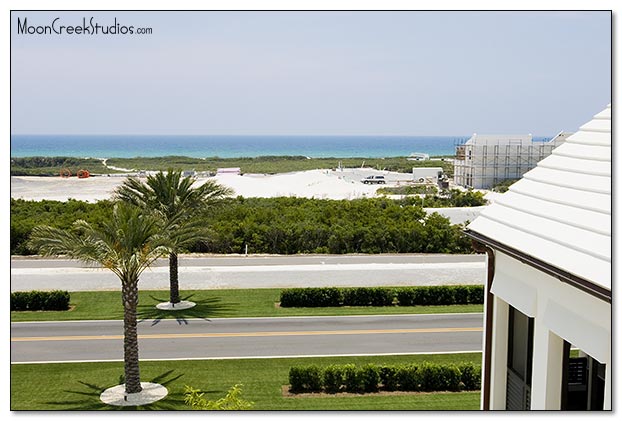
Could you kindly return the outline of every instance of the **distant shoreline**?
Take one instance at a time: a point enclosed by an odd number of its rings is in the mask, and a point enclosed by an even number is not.
[[[239,173],[270,174],[277,174],[321,169],[364,168],[405,173],[411,173],[413,167],[441,166],[448,175],[454,174],[451,158],[437,157],[424,161],[410,160],[405,156],[381,158],[358,157],[344,158],[309,158],[305,156],[268,156],[240,158],[195,158],[183,156],[146,157],[134,158],[79,158],[59,156],[51,157],[35,157],[12,157],[10,171],[12,176],[58,176],[61,170],[67,169],[74,175],[80,170],[86,170],[93,174],[115,174],[123,172],[156,171],[174,169],[188,171],[216,173],[219,168],[239,168]]]

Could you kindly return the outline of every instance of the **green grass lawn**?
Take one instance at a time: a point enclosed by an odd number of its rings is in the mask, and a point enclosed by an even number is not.
[[[165,399],[140,409],[157,410],[181,410],[188,409],[183,402],[184,385],[188,385],[205,392],[205,397],[211,401],[224,396],[229,388],[236,383],[243,384],[243,398],[255,402],[253,410],[478,410],[480,398],[480,392],[438,393],[428,393],[388,396],[361,395],[357,396],[283,397],[281,387],[288,383],[288,373],[291,366],[314,364],[321,366],[350,363],[359,365],[367,363],[385,364],[416,363],[424,361],[443,363],[471,362],[477,365],[481,364],[481,353],[427,355],[266,359],[176,361],[155,361],[141,362],[141,381],[161,383],[167,387],[169,394]],[[119,410],[120,408],[107,406],[99,400],[99,395],[107,388],[122,383],[123,363],[106,363],[26,364],[11,365],[11,410]]]
[[[181,292],[182,299],[194,301],[198,305],[191,309],[172,312],[156,310],[155,304],[169,300],[168,290],[140,291],[138,313],[141,319],[176,318],[211,318],[256,317],[316,316],[402,314],[461,313],[483,312],[483,305],[425,306],[355,307],[313,308],[281,308],[275,305],[279,301],[281,289],[231,289],[227,290],[198,290]],[[123,313],[120,291],[100,291],[96,292],[71,292],[71,311],[21,312],[11,312],[11,321],[78,320],[106,320],[123,319]]]

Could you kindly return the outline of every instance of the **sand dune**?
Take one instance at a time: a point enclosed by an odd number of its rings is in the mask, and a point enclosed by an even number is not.
[[[364,176],[375,174],[384,174],[390,186],[413,177],[408,174],[391,173],[369,169],[347,169],[342,171],[317,170],[271,175],[248,174],[244,175],[224,174],[211,178],[199,178],[196,183],[200,184],[209,179],[214,179],[223,185],[232,188],[236,195],[247,197],[266,197],[289,196],[312,198],[341,199],[352,199],[364,197],[372,197],[376,195],[377,185],[364,185],[359,180]],[[121,184],[125,177],[121,176],[101,176],[84,179],[74,178],[14,176],[11,179],[11,197],[29,200],[52,200],[65,201],[71,198],[78,200],[93,202],[110,198],[115,188]]]

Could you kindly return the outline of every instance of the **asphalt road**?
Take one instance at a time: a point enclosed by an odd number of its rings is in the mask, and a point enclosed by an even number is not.
[[[481,351],[483,314],[414,315],[321,317],[162,320],[144,320],[139,323],[139,344],[141,360],[228,358],[250,358],[296,356],[359,355],[401,354]],[[75,322],[29,322],[11,323],[11,363],[89,361],[123,361],[123,332],[122,321],[79,321]]]
[[[277,288],[310,286],[383,286],[461,284],[482,284],[485,276],[484,255],[410,254],[384,254],[380,255],[368,255],[250,256],[181,256],[179,261],[180,285],[182,289],[265,288]],[[86,267],[80,262],[63,259],[46,259],[13,257],[11,261],[11,291],[61,289],[70,291],[115,290],[120,289],[119,280],[108,270],[92,267]],[[168,262],[163,258],[142,274],[139,287],[143,289],[168,289]]]

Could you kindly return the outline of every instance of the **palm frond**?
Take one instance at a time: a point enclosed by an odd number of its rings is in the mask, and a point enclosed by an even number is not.
[[[102,224],[101,228],[95,228],[84,221],[76,221],[71,232],[48,226],[39,226],[34,228],[31,236],[30,245],[44,255],[63,255],[90,263],[98,263],[114,272],[122,281],[129,279],[135,279],[158,258],[170,252],[170,240],[160,232],[157,219],[150,215],[144,215],[139,208],[120,203],[114,207],[112,218]]]

